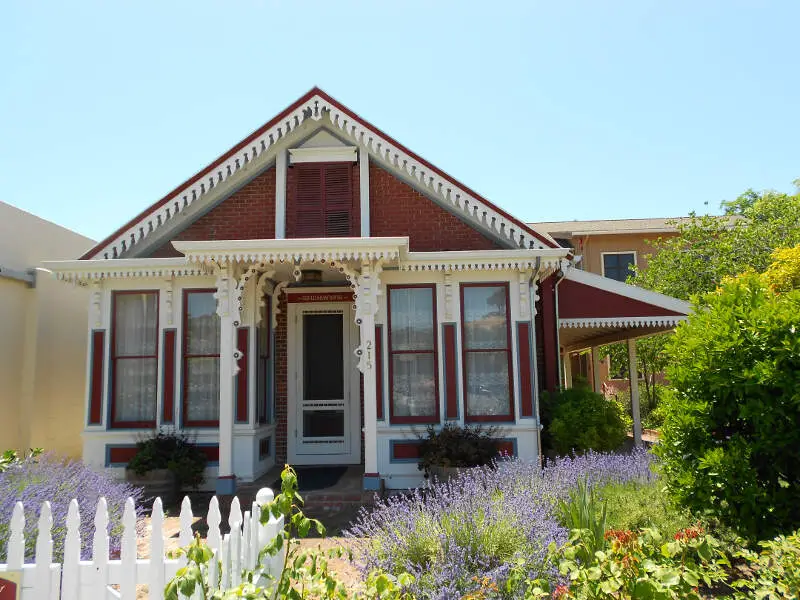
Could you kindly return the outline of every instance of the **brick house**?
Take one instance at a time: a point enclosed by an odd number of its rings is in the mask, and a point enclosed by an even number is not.
[[[499,448],[531,461],[539,457],[539,392],[561,386],[561,349],[581,348],[670,329],[689,312],[684,302],[575,269],[573,251],[499,208],[405,147],[316,87],[77,260],[47,263],[60,279],[90,288],[83,459],[98,466],[120,471],[135,451],[134,442],[142,432],[166,426],[192,432],[212,459],[209,475],[219,493],[232,493],[237,480],[251,481],[283,461],[299,465],[363,464],[365,489],[410,487],[421,480],[416,465],[419,433],[430,423],[490,423],[502,427]]]

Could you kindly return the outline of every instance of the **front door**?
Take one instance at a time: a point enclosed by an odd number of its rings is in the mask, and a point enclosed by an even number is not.
[[[317,304],[290,304],[293,314],[288,315],[293,326],[290,337],[295,343],[289,374],[294,384],[289,391],[289,460],[294,464],[356,464],[360,462],[360,406],[358,400],[357,375],[354,371],[353,344],[355,340],[349,304],[331,303],[324,306]]]

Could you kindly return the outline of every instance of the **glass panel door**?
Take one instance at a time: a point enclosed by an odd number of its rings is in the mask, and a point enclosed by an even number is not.
[[[302,314],[301,381],[297,420],[297,454],[341,454],[349,452],[349,427],[346,413],[348,408],[347,403],[344,357],[346,338],[344,317],[341,311],[318,313],[309,311]]]

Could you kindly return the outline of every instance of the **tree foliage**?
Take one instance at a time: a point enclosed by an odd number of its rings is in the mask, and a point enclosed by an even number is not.
[[[669,492],[680,504],[694,511],[708,513],[751,539],[768,537],[800,526],[800,405],[800,289],[777,294],[765,281],[765,276],[750,273],[723,281],[717,289],[696,300],[694,313],[678,329],[666,348],[672,360],[666,371],[673,390],[666,402],[662,442],[656,446]]]
[[[651,241],[654,251],[648,258],[647,269],[636,269],[635,281],[637,285],[675,297],[688,300],[692,295],[713,291],[722,283],[723,279],[748,271],[762,272],[772,263],[772,253],[776,248],[800,245],[800,192],[791,195],[772,191],[757,192],[748,190],[733,201],[723,202],[724,216],[698,216],[693,213],[688,221],[677,224],[678,236]]]

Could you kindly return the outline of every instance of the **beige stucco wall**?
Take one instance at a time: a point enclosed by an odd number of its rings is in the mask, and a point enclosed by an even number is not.
[[[69,286],[39,271],[35,288],[28,288],[25,283],[0,277],[0,416],[0,449],[39,447],[76,457],[82,455],[81,433],[84,421],[88,294],[85,289]],[[0,266],[20,271],[40,266],[42,261],[76,258],[93,245],[92,240],[4,203],[0,202]]]
[[[647,243],[647,240],[654,240],[660,238],[674,237],[674,233],[644,233],[640,234],[615,234],[584,236],[577,236],[572,239],[577,254],[583,254],[582,264],[584,270],[602,275],[602,252],[620,252],[635,251],[637,256],[637,265],[642,268],[646,268],[646,255],[654,252],[653,247]]]

